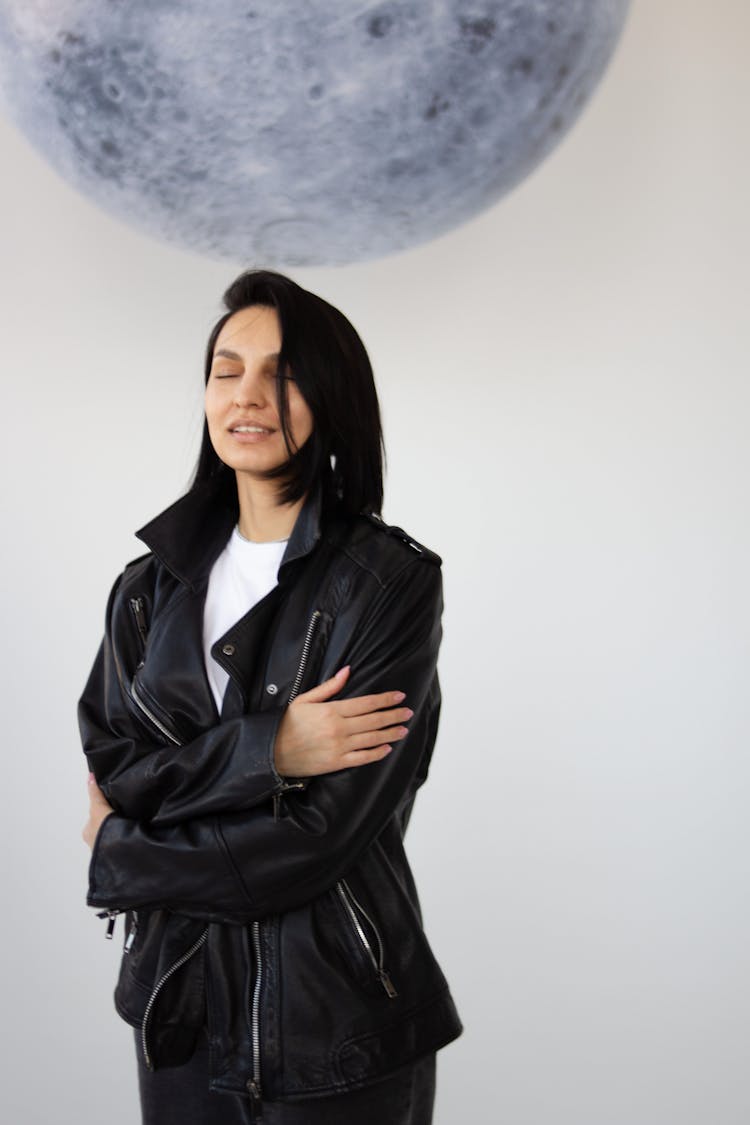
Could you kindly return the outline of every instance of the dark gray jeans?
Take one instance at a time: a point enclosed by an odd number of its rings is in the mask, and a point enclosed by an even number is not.
[[[366,1089],[294,1103],[263,1102],[262,1125],[406,1125],[430,1125],[433,1111],[436,1065],[435,1055],[431,1054],[399,1070],[382,1081]],[[208,1044],[203,1036],[192,1059],[183,1066],[150,1072],[144,1067],[136,1033],[136,1044],[143,1125],[251,1125],[250,1099],[240,1096],[212,1093],[208,1090]]]

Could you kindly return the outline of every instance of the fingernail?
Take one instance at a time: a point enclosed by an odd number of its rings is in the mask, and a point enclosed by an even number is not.
[[[95,777],[93,773],[94,772],[90,772],[88,776],[88,783],[92,785],[95,781]]]
[[[347,671],[350,669],[350,665],[345,665],[347,666],[342,667],[337,674],[342,674],[342,673]]]
[[[394,693],[394,699],[398,702],[402,701],[405,697],[405,693],[400,691]]]
[[[405,710],[406,714],[405,718],[409,718],[413,717],[414,713],[410,708],[406,708]]]

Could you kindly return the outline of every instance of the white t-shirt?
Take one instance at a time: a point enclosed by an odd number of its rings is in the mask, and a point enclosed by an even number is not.
[[[216,640],[241,618],[276,585],[279,566],[288,541],[253,542],[244,538],[236,526],[227,544],[215,562],[210,573],[203,617],[203,639],[204,657],[208,678],[219,712],[222,708],[223,698],[228,681],[228,673],[212,658],[210,650]]]

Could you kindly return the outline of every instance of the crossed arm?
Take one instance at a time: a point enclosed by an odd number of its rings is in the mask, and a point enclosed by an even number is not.
[[[322,892],[346,871],[423,778],[434,740],[440,701],[436,672],[442,598],[439,568],[417,561],[381,592],[348,651],[349,666],[295,701],[281,714],[272,751],[279,782],[284,775],[314,778],[304,790],[286,795],[286,815],[275,821],[267,800],[250,804],[226,789],[224,808],[215,809],[215,787],[205,790],[201,805],[184,787],[182,807],[174,805],[174,787],[162,786],[162,802],[147,820],[120,815],[116,798],[117,781],[105,786],[116,811],[93,782],[90,787],[92,811],[83,836],[93,847],[89,903],[111,907],[166,905],[197,916],[244,920],[291,908]],[[145,754],[131,762],[140,775],[178,769],[189,745],[150,762]]]
[[[404,724],[415,714],[409,707],[399,706],[406,696],[400,690],[334,701],[334,696],[344,689],[351,670],[348,664],[325,682],[298,696],[286,710],[278,726],[273,746],[274,768],[279,777],[312,777],[352,767],[360,767],[380,760],[393,750],[392,743],[404,738],[409,730]],[[143,775],[157,783],[160,772],[173,775],[176,785],[185,774],[185,763],[175,757],[174,751],[155,747],[139,756]],[[90,810],[82,835],[84,840],[92,849],[103,820],[115,810],[97,783],[95,775],[92,771],[88,779]],[[160,807],[162,815],[153,817],[156,824],[168,822],[168,813],[164,813],[165,800]],[[217,795],[210,811],[221,811],[215,805],[222,798]],[[186,819],[184,800],[181,819]],[[114,781],[109,784],[113,790],[118,788]]]

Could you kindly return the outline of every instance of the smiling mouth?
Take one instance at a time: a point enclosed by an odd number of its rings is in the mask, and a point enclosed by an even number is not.
[[[229,431],[233,433],[264,434],[269,434],[275,432],[271,429],[255,425],[246,425],[234,427]]]

